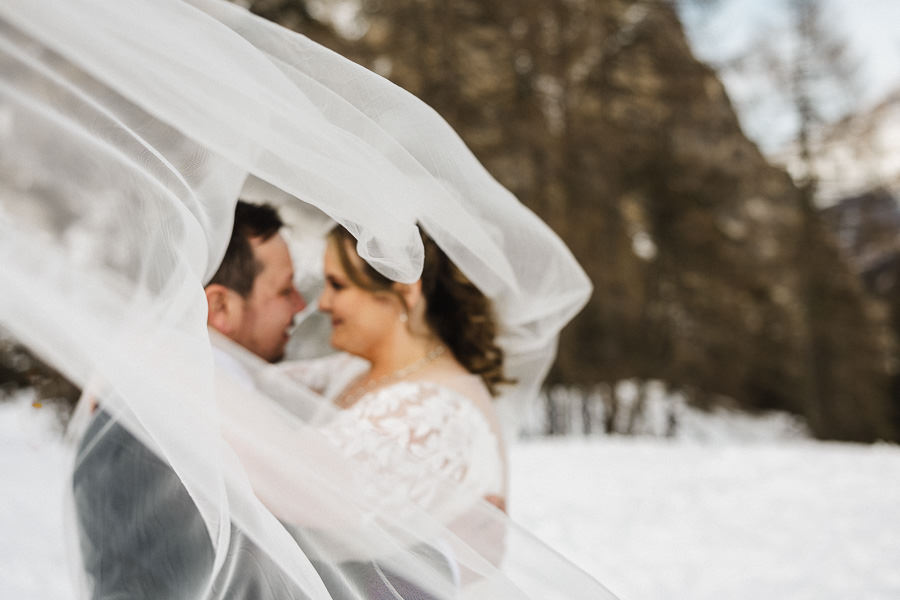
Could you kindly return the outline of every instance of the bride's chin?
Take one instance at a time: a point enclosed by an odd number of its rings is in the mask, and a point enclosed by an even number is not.
[[[330,339],[330,344],[335,350],[342,351],[347,351],[344,345],[340,342],[340,337],[333,332]]]

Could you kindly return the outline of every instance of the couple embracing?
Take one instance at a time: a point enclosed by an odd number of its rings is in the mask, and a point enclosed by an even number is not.
[[[96,405],[78,446],[73,479],[74,557],[82,597],[210,600],[253,598],[576,600],[612,597],[602,586],[506,517],[507,467],[497,411],[535,396],[553,360],[560,330],[588,301],[591,283],[559,237],[488,173],[448,124],[421,101],[371,71],[224,0],[45,0],[0,2],[0,57],[3,61],[0,142],[15,150],[0,159],[0,260],[0,323],[82,387]],[[294,286],[292,261],[276,212],[235,201],[256,183],[276,192],[283,207],[318,210],[337,224],[326,239],[319,309],[331,315],[333,356],[307,361],[283,361],[289,330],[304,302]]]
[[[506,502],[506,461],[500,425],[490,400],[506,380],[491,303],[423,232],[425,259],[422,277],[409,285],[390,281],[358,258],[353,237],[339,225],[328,234],[324,259],[324,289],[317,306],[332,317],[331,345],[340,352],[322,359],[282,361],[295,316],[307,306],[294,284],[294,269],[288,246],[280,231],[284,225],[274,207],[238,201],[232,235],[220,267],[205,288],[210,328],[217,365],[249,387],[255,385],[247,367],[233,355],[244,350],[276,366],[290,380],[316,393],[336,408],[331,418],[316,426],[333,445],[408,499],[427,508],[449,481],[503,510]],[[74,480],[81,554],[94,598],[142,598],[189,597],[210,585],[224,598],[305,598],[265,553],[234,529],[227,567],[215,582],[207,580],[215,557],[193,502],[167,463],[106,415],[101,402],[81,443]],[[392,598],[405,587],[414,599],[435,597],[395,574],[359,561],[340,565],[340,576],[324,576],[333,597]],[[432,550],[432,561],[457,583],[461,574],[450,553]]]

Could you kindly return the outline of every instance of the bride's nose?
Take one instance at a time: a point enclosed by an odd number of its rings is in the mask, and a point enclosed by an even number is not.
[[[331,311],[332,292],[329,285],[328,287],[327,283],[325,287],[321,293],[318,299],[318,309],[322,312],[327,313]]]

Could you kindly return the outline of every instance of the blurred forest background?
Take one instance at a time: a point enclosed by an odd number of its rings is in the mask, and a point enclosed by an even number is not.
[[[661,384],[700,409],[724,405],[750,411],[781,410],[800,416],[818,438],[863,441],[900,440],[900,208],[900,149],[889,144],[900,135],[900,86],[874,104],[859,104],[857,60],[846,43],[841,26],[817,0],[783,0],[777,35],[763,27],[726,56],[705,63],[697,59],[681,21],[690,17],[694,33],[739,0],[515,0],[245,0],[240,3],[261,16],[302,33],[394,81],[434,107],[454,127],[490,172],[564,238],[595,284],[590,304],[565,331],[550,382],[581,390],[581,431],[627,432],[640,416],[644,386]],[[67,403],[77,392],[10,338],[0,339],[0,389],[36,386],[42,399]],[[741,99],[729,98],[721,79],[738,75],[755,83]],[[569,426],[547,394],[547,433],[565,433]],[[622,403],[616,383],[627,380],[637,385],[637,401]],[[781,137],[752,141],[744,131],[776,129]],[[746,116],[767,102],[780,118]]]

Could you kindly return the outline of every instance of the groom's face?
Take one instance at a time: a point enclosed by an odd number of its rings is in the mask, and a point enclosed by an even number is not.
[[[250,240],[255,259],[262,267],[255,279],[250,293],[241,303],[236,326],[230,338],[267,361],[275,362],[283,358],[294,316],[306,306],[305,301],[293,284],[293,266],[287,245],[281,235],[275,235],[264,241],[258,238]]]

